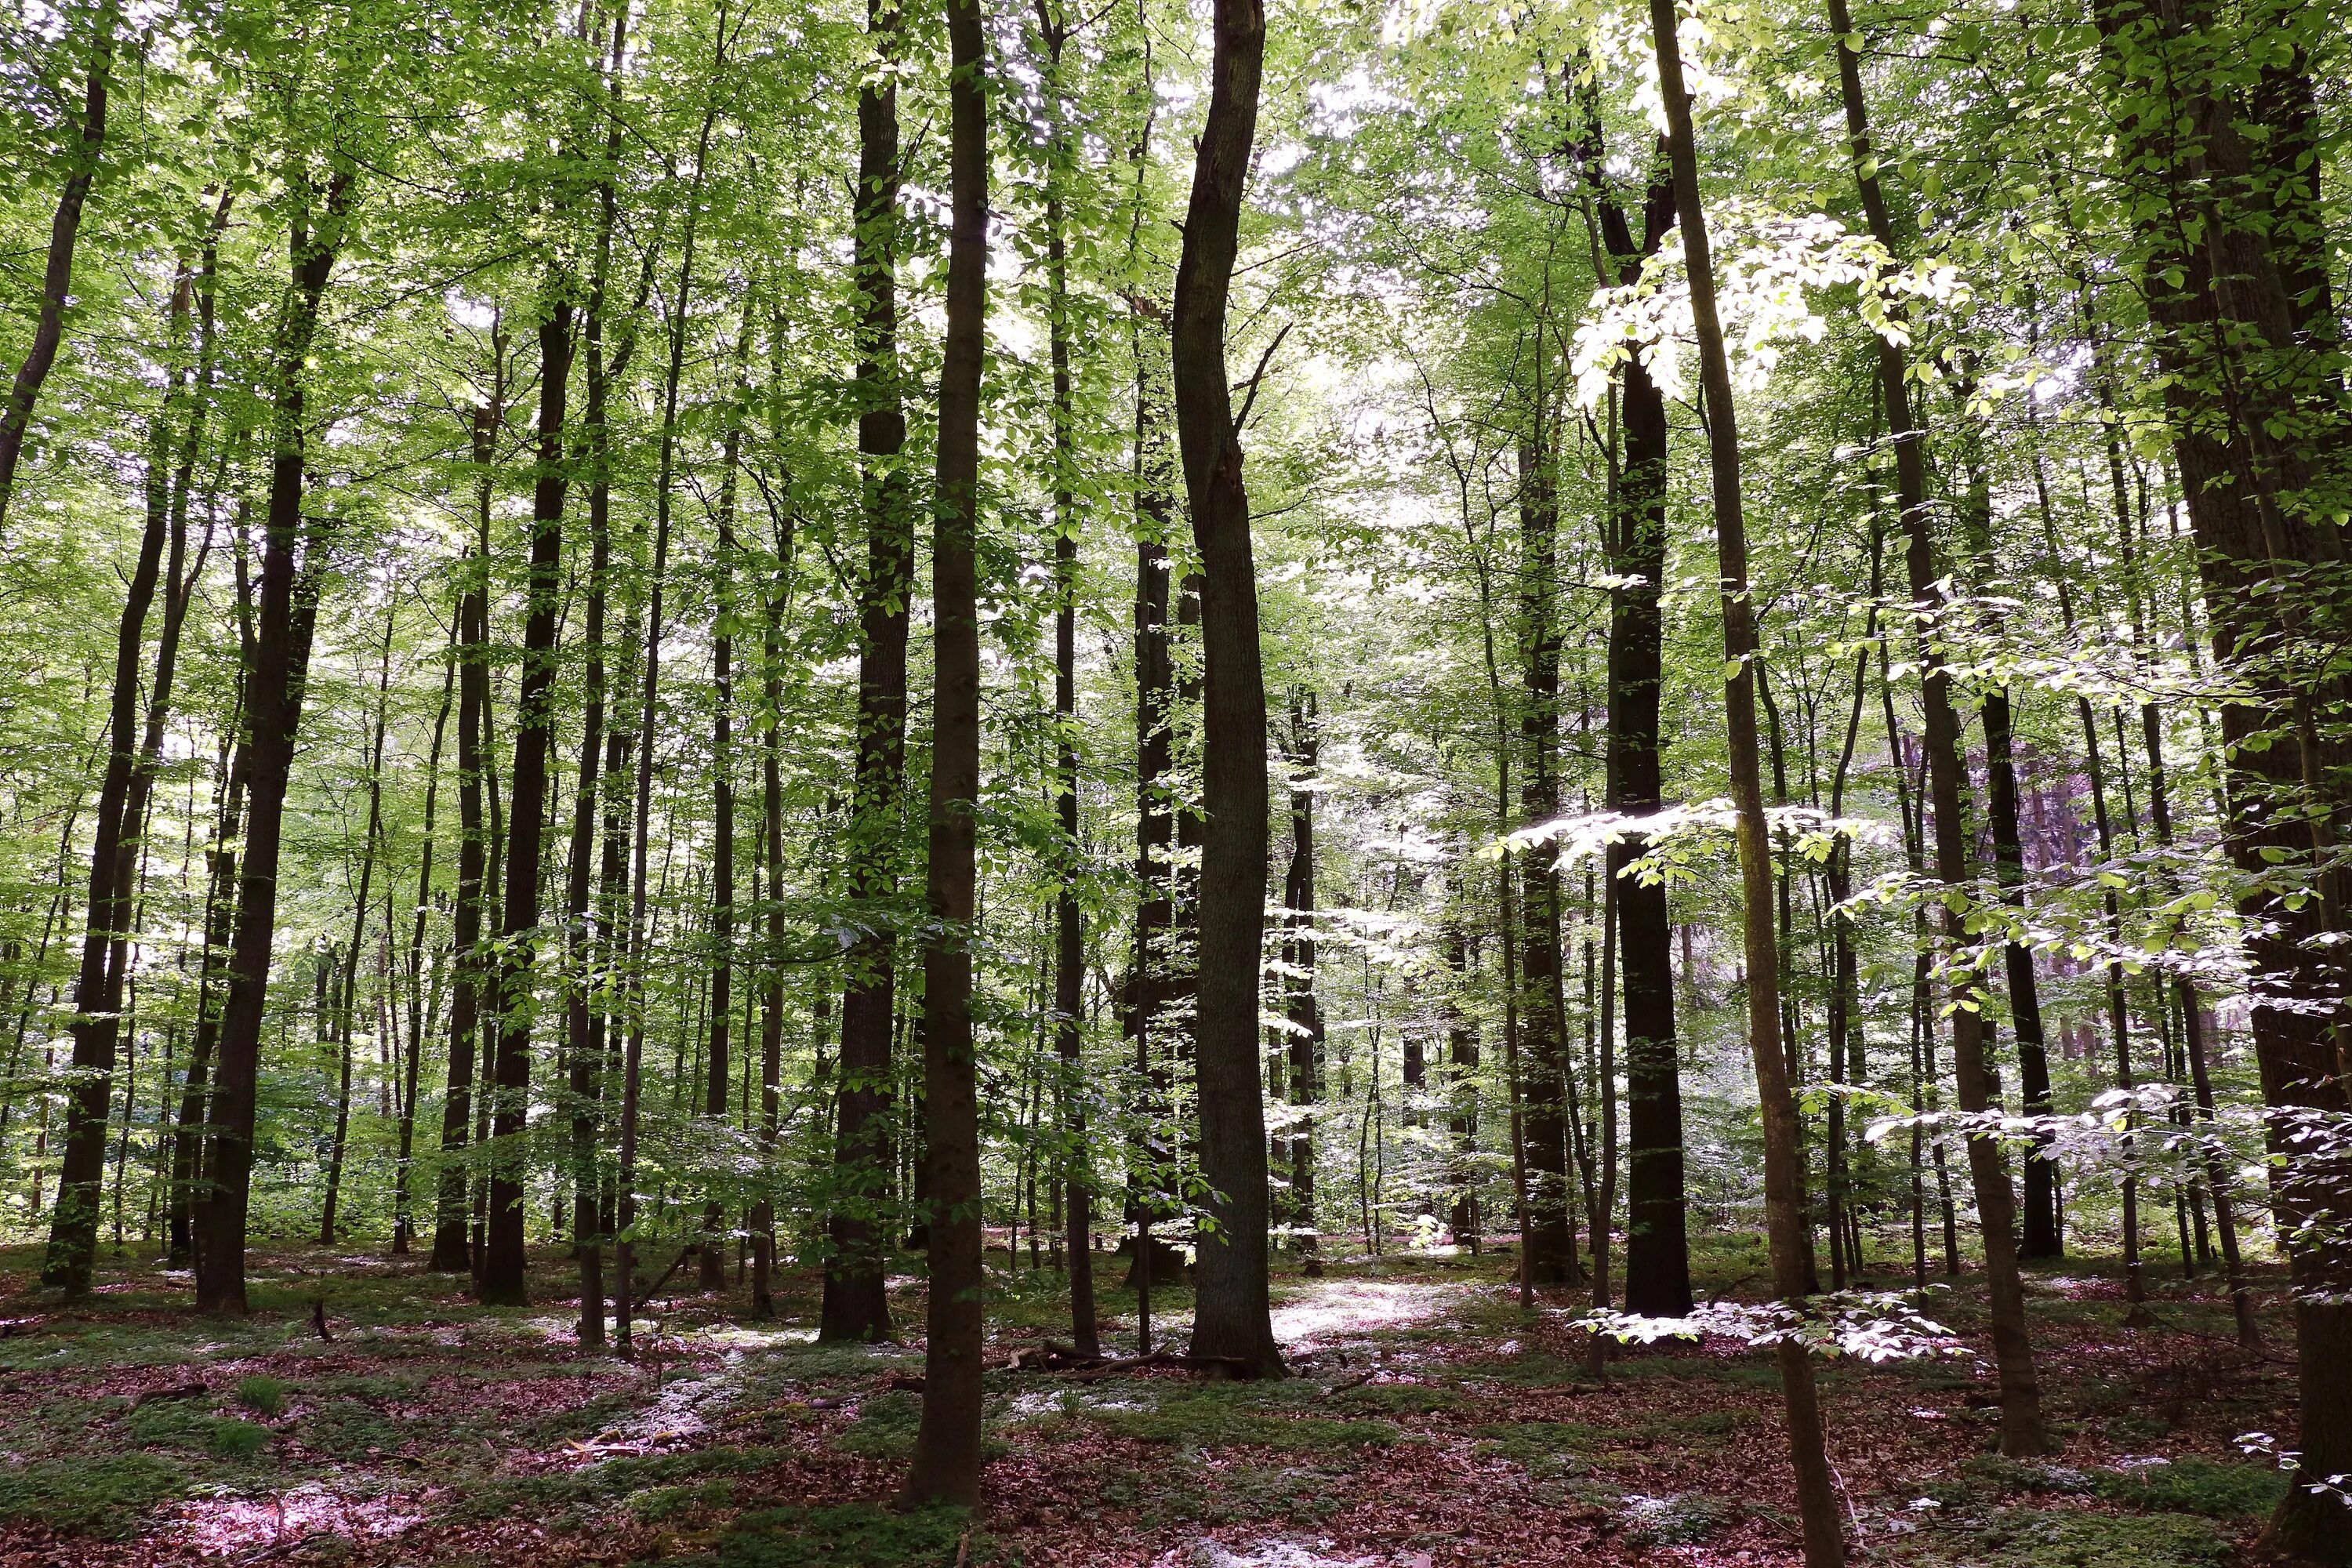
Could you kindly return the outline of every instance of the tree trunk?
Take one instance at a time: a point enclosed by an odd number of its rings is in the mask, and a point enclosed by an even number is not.
[[[1524,1058],[1523,1131],[1531,1210],[1524,1240],[1524,1264],[1530,1284],[1538,1288],[1571,1282],[1578,1276],[1577,1247],[1569,1215],[1569,1123],[1564,1102],[1567,1041],[1562,1037],[1562,1011],[1553,1004],[1562,975],[1560,882],[1554,848],[1541,844],[1521,853],[1519,982]],[[1557,622],[1557,504],[1544,437],[1539,434],[1522,437],[1517,448],[1518,508],[1522,536],[1518,594],[1524,700],[1520,711],[1520,738],[1525,752],[1520,804],[1522,824],[1535,826],[1557,816],[1560,805],[1557,773],[1561,637]],[[1530,418],[1540,433],[1549,416],[1539,390]]]
[[[1256,1373],[1278,1375],[1285,1370],[1271,1329],[1266,1268],[1266,1159],[1257,1021],[1267,847],[1266,723],[1249,509],[1224,355],[1227,307],[1256,117],[1265,26],[1259,0],[1215,0],[1208,111],[1199,142],[1173,302],[1172,362],[1180,448],[1202,576],[1204,786],[1196,1054],[1203,1178],[1218,1195],[1210,1205],[1215,1226],[1198,1242],[1192,1354],[1230,1358]]]
[[[976,1044],[971,1010],[980,773],[981,644],[976,579],[981,392],[983,364],[989,176],[983,30],[979,0],[950,0],[951,205],[932,544],[935,686],[926,891],[930,927],[924,955],[924,1088],[929,1276],[923,1408],[904,1497],[912,1503],[976,1507],[980,1497],[984,1270]]]
[[[1924,430],[1914,418],[1903,349],[1884,336],[1878,342],[1880,381],[1896,460],[1897,491],[1913,612],[1919,621],[1924,710],[1934,834],[1934,872],[1948,889],[1964,892],[1973,879],[1962,816],[1963,768],[1960,727],[1933,616],[1941,608],[1926,487]],[[2001,1147],[1994,1136],[1981,1133],[1968,1139],[1969,1163],[1982,1229],[2001,1405],[2001,1449],[2013,1458],[2041,1454],[2047,1447],[2018,1264],[2014,1195]],[[1891,254],[1895,249],[1892,223],[1876,175],[1854,35],[1843,0],[1829,0],[1831,29],[1837,37],[1842,93],[1859,191],[1872,234]],[[1953,982],[1952,1043],[1958,1096],[1963,1112],[1980,1116],[1992,1100],[1979,984],[1972,969],[1961,966]],[[1947,904],[1942,913],[1944,941],[1956,959],[1969,942],[1960,914]]]
[[[1796,1106],[1780,1046],[1771,857],[1764,812],[1753,666],[1759,656],[1749,590],[1736,408],[1717,304],[1711,256],[1701,203],[1691,100],[1685,89],[1673,0],[1651,0],[1651,20],[1705,393],[1725,642],[1727,742],[1741,878],[1749,1048],[1755,1066],[1763,1121],[1768,1240],[1776,1296],[1790,1303],[1804,1293],[1804,1231]],[[1777,1344],[1807,1568],[1837,1568],[1844,1562],[1844,1542],[1827,1458],[1812,1365],[1806,1347],[1786,1337]]]
[[[320,1246],[331,1247],[334,1243],[348,1137],[359,956],[364,944],[375,867],[383,830],[382,767],[389,712],[389,683],[392,647],[396,626],[397,596],[388,601],[380,666],[378,701],[370,752],[369,776],[369,808],[349,947],[339,980],[335,1026],[340,1068],[337,1108],[320,1225]]]
[[[1607,868],[1614,891],[1622,970],[1625,1040],[1628,1226],[1624,1287],[1626,1310],[1645,1315],[1683,1316],[1692,1308],[1669,901],[1665,884],[1628,876],[1628,867],[1648,851],[1646,836],[1633,832],[1609,847]],[[1667,416],[1664,397],[1640,358],[1633,358],[1620,375],[1626,453],[1610,532],[1611,573],[1624,584],[1611,592],[1606,798],[1609,808],[1632,818],[1663,809],[1659,727],[1664,623],[1661,603],[1667,542]],[[1595,191],[1603,240],[1621,285],[1637,282],[1643,260],[1656,254],[1675,220],[1675,188],[1662,142],[1643,202],[1643,228],[1638,249],[1614,191],[1601,175],[1597,120],[1588,123],[1587,182]]]
[[[319,193],[305,172],[296,171],[298,207],[288,245],[291,280],[275,355],[273,448],[257,626],[248,684],[248,742],[253,752],[237,914],[214,1090],[214,1177],[197,1222],[196,1301],[201,1310],[242,1313],[247,1310],[245,1257],[260,1042],[276,922],[278,874],[285,800],[299,720],[323,564],[312,553],[322,547],[303,519],[305,373],[319,310],[347,223],[352,195],[352,172],[338,168]]]
[[[867,73],[859,91],[859,166],[856,196],[853,272],[859,294],[856,382],[862,498],[867,533],[867,561],[861,601],[856,754],[844,875],[858,935],[845,956],[829,1250],[819,1329],[820,1340],[882,1341],[893,1332],[885,1279],[894,1220],[890,1211],[896,1158],[891,1125],[902,801],[905,791],[908,610],[914,585],[914,519],[908,480],[899,461],[906,437],[897,339],[896,268],[900,156],[895,76],[885,69]],[[878,62],[895,61],[904,19],[896,0],[867,0],[867,38]]]
[[[1315,1107],[1320,1096],[1325,1027],[1317,991],[1318,946],[1315,823],[1312,776],[1318,764],[1319,722],[1315,694],[1307,690],[1292,698],[1290,762],[1299,771],[1289,795],[1293,847],[1284,891],[1289,929],[1285,944],[1289,1100],[1301,1113],[1287,1151],[1297,1248],[1310,1275],[1320,1272],[1316,1202]]]
[[[54,216],[34,337],[14,376],[6,402],[0,405],[0,523],[4,525],[22,452],[38,395],[61,344],[65,311],[71,298],[76,247],[83,210],[102,154],[120,8],[119,0],[101,0],[95,13],[79,134]]]

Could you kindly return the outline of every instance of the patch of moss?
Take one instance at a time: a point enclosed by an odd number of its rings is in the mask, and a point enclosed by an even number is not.
[[[1368,1384],[1346,1391],[1337,1397],[1347,1406],[1376,1410],[1391,1414],[1418,1414],[1462,1407],[1468,1403],[1462,1395],[1448,1390],[1423,1384]]]
[[[1701,1544],[1743,1516],[1745,1509],[1738,1501],[1701,1493],[1663,1498],[1629,1499],[1626,1510],[1629,1522],[1625,1536],[1628,1544],[1639,1549]]]
[[[1326,1450],[1385,1446],[1401,1436],[1396,1427],[1382,1422],[1310,1416],[1291,1417],[1266,1412],[1247,1395],[1237,1397],[1206,1392],[1166,1398],[1146,1410],[1088,1410],[1087,1416],[1118,1436],[1137,1440],[1211,1448],[1253,1447],[1288,1450]]]
[[[863,1401],[852,1424],[832,1439],[832,1446],[842,1452],[877,1459],[904,1459],[911,1455],[920,1418],[920,1397],[908,1393],[892,1391]]]
[[[996,1552],[988,1537],[974,1529],[965,1510],[929,1509],[898,1514],[864,1502],[821,1508],[792,1507],[756,1510],[736,1520],[709,1553],[673,1562],[680,1568],[947,1568],[959,1561],[974,1565],[996,1561]]]
[[[2027,1463],[1987,1454],[1964,1462],[1962,1474],[2002,1490],[2094,1497],[2151,1512],[2186,1513],[2223,1520],[2262,1519],[2273,1510],[2290,1484],[2283,1472],[2255,1464],[2216,1462],[2192,1458],[2126,1468],[2076,1468]]]
[[[1913,1560],[1982,1568],[2217,1568],[2231,1560],[2234,1545],[2226,1532],[2210,1521],[2174,1515],[2137,1516],[2016,1509],[1999,1510],[1958,1538],[1929,1542]]]
[[[41,1524],[72,1533],[114,1538],[130,1535],[143,1511],[183,1492],[187,1478],[179,1465],[158,1456],[140,1452],[68,1460],[39,1460],[15,1466],[0,1465],[0,1519]]]
[[[744,1475],[764,1468],[786,1457],[784,1451],[764,1447],[720,1447],[682,1453],[612,1458],[572,1471],[497,1479],[481,1485],[450,1510],[453,1521],[468,1523],[525,1510],[541,1517],[717,1476]]]
[[[1101,1477],[1097,1492],[1101,1502],[1114,1509],[1132,1510],[1145,1527],[1275,1521],[1299,1526],[1319,1524],[1347,1506],[1347,1471],[1332,1468],[1219,1465],[1213,1468],[1196,1457],[1187,1456],[1141,1470],[1111,1472]]]
[[[303,1446],[338,1458],[362,1458],[370,1450],[385,1451],[398,1448],[404,1440],[399,1424],[370,1405],[355,1400],[334,1400],[322,1405],[303,1416],[297,1428]]]
[[[735,1483],[724,1479],[714,1479],[692,1484],[658,1488],[634,1495],[629,1500],[629,1509],[640,1521],[650,1523],[671,1520],[701,1508],[725,1508],[734,1502]]]

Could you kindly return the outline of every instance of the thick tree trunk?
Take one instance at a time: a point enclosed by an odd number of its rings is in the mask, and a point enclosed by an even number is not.
[[[980,774],[981,645],[976,576],[981,393],[983,365],[989,181],[983,29],[979,0],[950,0],[951,204],[933,530],[934,721],[929,812],[927,905],[931,925],[924,953],[924,1086],[929,1276],[923,1408],[904,1496],[911,1502],[976,1507],[980,1495],[984,1271],[976,1044],[971,1009]]]
[[[908,606],[913,593],[915,544],[911,496],[899,459],[906,437],[897,340],[896,269],[900,153],[895,77],[887,70],[870,71],[860,89],[853,270],[859,295],[856,381],[862,495],[867,534],[867,562],[861,599],[856,755],[845,877],[859,935],[845,956],[829,1247],[818,1337],[824,1340],[881,1340],[893,1331],[884,1277],[894,1224],[890,1210],[896,1157],[891,1129],[902,798],[905,792]],[[867,38],[877,62],[895,61],[903,19],[897,0],[867,0]]]
[[[1924,430],[1914,417],[1903,349],[1884,337],[1878,346],[1881,387],[1895,451],[1908,584],[1919,628],[1924,712],[1934,834],[1933,873],[1948,889],[1964,892],[1973,879],[1962,812],[1965,784],[1960,727],[1933,617],[1941,607],[1926,487]],[[2047,1447],[2017,1256],[2015,1198],[2003,1153],[1997,1138],[1982,1132],[1968,1140],[1969,1163],[1982,1230],[2001,1405],[2001,1448],[2010,1457],[2036,1456]],[[1872,235],[1891,253],[1895,249],[1892,222],[1876,174],[1853,34],[1843,0],[1829,0],[1831,29],[1837,38],[1843,99],[1858,187]],[[1962,1111],[1979,1116],[1991,1108],[1992,1095],[1979,984],[1973,970],[1961,965],[1953,982],[1952,1041],[1957,1093]],[[1942,913],[1944,941],[1955,959],[1968,942],[1959,913],[1947,905]]]
[[[2340,682],[2313,689],[2290,656],[2319,637],[2334,640],[2336,610],[2304,580],[2341,570],[2341,528],[2315,511],[2310,461],[2341,446],[2334,332],[2310,330],[2326,300],[2309,265],[2314,226],[2302,198],[2318,165],[2256,167],[2248,134],[2251,114],[2226,89],[2246,40],[2203,0],[2161,6],[2140,0],[2103,0],[2093,9],[2112,73],[2105,86],[2130,179],[2141,193],[2137,254],[2130,260],[2147,296],[2219,664],[2248,692],[2221,714],[2229,784],[2226,847],[2250,889],[2241,901],[2253,972],[2252,1026],[2266,1104],[2289,1117],[2346,1112],[2342,1018],[2312,1014],[2310,1000],[2342,994],[2327,939],[2342,930],[2338,784],[2318,742],[2341,711]],[[2303,1473],[2315,1479],[2352,1472],[2352,1245],[2304,1221],[2352,1207],[2352,1162],[2305,1148],[2285,1164],[2272,1190],[2295,1289]],[[2352,1563],[2352,1510],[2330,1492],[2296,1486],[2281,1504],[2264,1543],[2280,1553],[2330,1563]],[[2294,156],[2293,98],[2269,93],[2271,156]],[[2290,900],[2279,887],[2279,866],[2308,866],[2317,898]],[[2273,1122],[2273,1152],[2287,1153],[2282,1125]],[[2146,86],[2152,63],[2167,91]]]
[[[1647,850],[1646,836],[1630,833],[1608,851],[1622,956],[1625,1038],[1628,1227],[1624,1287],[1626,1310],[1645,1315],[1682,1316],[1692,1305],[1670,915],[1664,881],[1646,883],[1626,872]],[[1609,809],[1637,819],[1663,809],[1660,724],[1664,620],[1661,604],[1665,566],[1668,422],[1664,397],[1640,358],[1628,361],[1620,378],[1626,454],[1610,533],[1611,572],[1623,584],[1611,592],[1606,799]],[[1625,214],[1601,172],[1598,123],[1588,126],[1587,183],[1594,188],[1602,239],[1621,285],[1637,282],[1643,261],[1656,253],[1675,221],[1675,192],[1663,142],[1643,202],[1643,230],[1637,248]]]
[[[73,275],[79,230],[88,195],[100,164],[105,141],[109,95],[120,14],[119,0],[101,0],[94,16],[80,128],[53,219],[34,337],[15,374],[6,401],[0,404],[0,524],[4,526],[22,452],[38,395],[61,344],[65,312],[73,293]]]
[[[1172,310],[1172,363],[1180,449],[1202,577],[1204,784],[1196,1055],[1202,1175],[1213,1192],[1214,1229],[1198,1242],[1192,1354],[1229,1358],[1259,1373],[1278,1375],[1285,1370],[1271,1331],[1266,1268],[1266,1155],[1257,1022],[1267,847],[1266,724],[1249,507],[1224,353],[1227,308],[1256,118],[1265,25],[1259,0],[1215,0],[1208,110],[1198,145]]]
[[[320,193],[297,170],[299,207],[289,235],[289,289],[275,358],[273,449],[257,632],[248,686],[248,741],[253,752],[236,923],[214,1089],[215,1173],[198,1220],[195,1301],[202,1310],[241,1313],[247,1310],[245,1257],[260,1042],[276,922],[278,878],[283,816],[323,567],[310,553],[319,547],[303,518],[305,368],[320,304],[347,223],[352,194],[352,174],[339,168]]]
[[[1725,644],[1727,743],[1741,876],[1748,1036],[1763,1118],[1768,1239],[1776,1296],[1792,1304],[1807,1286],[1797,1109],[1780,1045],[1771,856],[1764,811],[1753,666],[1759,655],[1749,589],[1736,408],[1717,303],[1711,256],[1701,202],[1691,101],[1685,87],[1674,0],[1651,0],[1650,14],[1705,392]],[[1844,1560],[1844,1541],[1824,1444],[1822,1417],[1809,1352],[1791,1337],[1777,1344],[1807,1568],[1840,1568]]]

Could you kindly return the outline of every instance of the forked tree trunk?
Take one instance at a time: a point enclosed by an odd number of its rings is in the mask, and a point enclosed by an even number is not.
[[[971,1009],[980,752],[981,646],[976,578],[981,391],[983,363],[989,174],[982,26],[979,0],[949,0],[951,205],[933,528],[934,720],[928,837],[927,904],[932,928],[924,952],[924,1086],[929,1276],[923,1408],[904,1495],[910,1502],[976,1507],[980,1495],[984,1269],[976,1043]]]
[[[1748,1043],[1756,1071],[1763,1124],[1768,1241],[1776,1297],[1793,1304],[1807,1285],[1797,1110],[1780,1039],[1772,855],[1765,819],[1753,667],[1759,654],[1749,593],[1738,426],[1700,193],[1691,101],[1685,87],[1674,0],[1651,0],[1650,15],[1705,392],[1725,639],[1727,735],[1741,879]],[[1826,1453],[1813,1370],[1807,1348],[1787,1336],[1777,1344],[1807,1568],[1842,1568],[1845,1544]]]
[[[1266,719],[1248,499],[1224,354],[1227,309],[1258,104],[1265,28],[1260,0],[1214,0],[1208,110],[1198,144],[1172,310],[1172,363],[1180,449],[1202,575],[1204,778],[1196,1055],[1202,1177],[1219,1196],[1210,1204],[1215,1226],[1198,1243],[1192,1354],[1229,1358],[1264,1375],[1286,1371],[1272,1332],[1266,1269],[1267,1171],[1257,1019],[1267,847]]]

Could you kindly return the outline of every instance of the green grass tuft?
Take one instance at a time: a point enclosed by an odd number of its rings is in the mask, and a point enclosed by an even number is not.
[[[283,1411],[287,1391],[286,1384],[276,1377],[257,1374],[245,1377],[238,1382],[236,1392],[238,1404],[266,1417],[276,1417]]]
[[[270,1440],[271,1434],[268,1428],[258,1424],[236,1419],[220,1419],[212,1423],[208,1446],[211,1453],[220,1458],[236,1460],[249,1459],[261,1453]]]

